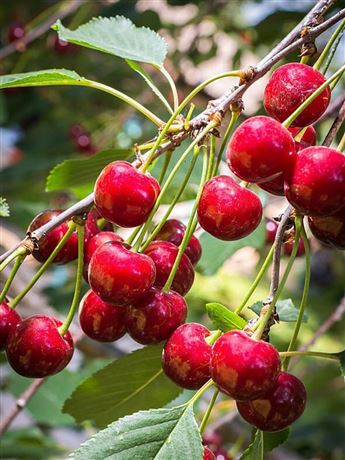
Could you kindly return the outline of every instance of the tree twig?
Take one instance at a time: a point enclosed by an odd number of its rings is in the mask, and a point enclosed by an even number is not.
[[[322,144],[324,146],[329,147],[332,143],[337,133],[341,127],[345,120],[345,99],[341,107],[338,115],[334,121],[331,127]]]

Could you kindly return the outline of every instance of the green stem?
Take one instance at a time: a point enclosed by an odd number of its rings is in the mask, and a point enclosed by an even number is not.
[[[3,261],[0,265],[0,272],[4,270],[9,263],[19,256],[23,255],[27,255],[28,252],[26,248],[22,246],[20,246]]]
[[[330,88],[332,92],[341,79],[343,75],[344,71],[330,84]]]
[[[7,279],[0,296],[0,304],[3,302],[10,287],[17,272],[20,267],[26,256],[27,255],[23,254],[18,256]]]
[[[306,356],[308,356],[322,358],[335,360],[339,360],[339,358],[336,354],[332,353],[321,352],[311,351],[288,351],[284,352],[279,352],[279,355],[282,357]]]
[[[215,389],[212,397],[203,418],[199,428],[200,433],[201,435],[204,431],[208,422],[208,420],[219,393],[219,389]]]
[[[314,69],[319,70],[321,66],[331,49],[334,43],[337,39],[341,35],[345,28],[345,20],[343,20],[332,35],[319,57],[315,63],[313,67]]]
[[[211,332],[211,335],[210,335],[205,338],[205,340],[209,345],[213,345],[218,339],[222,334],[222,331],[220,330],[216,330]]]
[[[213,169],[215,156],[216,140],[215,136],[211,134],[210,138],[209,143],[210,141],[210,151],[208,164],[207,175],[207,180],[209,180],[212,176],[213,178]]]
[[[175,111],[178,108],[179,104],[179,100],[177,90],[175,83],[170,74],[163,66],[159,66],[161,67],[157,67],[167,80],[170,86],[172,92],[173,98],[173,105]]]
[[[345,133],[344,133],[337,147],[337,150],[341,152],[345,149]]]
[[[31,289],[46,270],[50,264],[55,258],[63,247],[77,226],[73,223],[70,225],[68,230],[61,240],[59,242],[51,254],[46,261],[42,264],[40,268],[25,288],[10,302],[10,306],[14,309],[22,299]]]
[[[220,149],[218,153],[217,160],[215,166],[213,170],[213,176],[217,173],[223,154],[224,151],[237,120],[241,112],[237,111],[233,111],[232,113],[231,111],[231,117],[225,133],[222,141]]]
[[[168,168],[171,160],[173,151],[171,150],[167,152],[164,157],[164,161],[163,165],[158,182],[159,182],[161,185],[163,181]]]
[[[130,245],[132,245],[132,244],[136,237],[139,233],[143,227],[141,224],[140,226],[136,227],[128,238],[127,237],[126,243]]]
[[[196,402],[202,395],[205,391],[214,385],[214,382],[210,379],[194,394],[192,398],[188,401],[187,406],[188,407]]]
[[[80,225],[78,223],[77,227],[78,237],[78,258],[76,279],[75,288],[72,303],[66,319],[62,325],[58,329],[61,336],[64,336],[68,330],[79,304],[83,274],[84,258],[84,224]]]
[[[302,56],[300,60],[300,63],[303,64],[307,64],[309,62],[310,58],[310,56],[308,55],[304,56]]]

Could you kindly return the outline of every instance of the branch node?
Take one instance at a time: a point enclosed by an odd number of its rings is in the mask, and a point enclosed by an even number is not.
[[[255,77],[257,72],[254,66],[249,66],[248,68],[240,72],[240,80],[239,84],[241,85],[249,82]]]

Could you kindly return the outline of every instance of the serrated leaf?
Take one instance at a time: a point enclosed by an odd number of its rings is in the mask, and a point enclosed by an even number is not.
[[[170,409],[161,409],[139,412],[119,420],[94,436],[73,453],[69,458],[76,460],[103,460],[107,459],[126,460],[201,460],[203,450],[199,431],[194,418],[192,406],[182,406]]]
[[[271,451],[278,446],[284,443],[288,438],[290,434],[290,428],[285,428],[287,429],[277,432],[263,432],[263,436],[264,450],[265,452],[269,452]]]
[[[76,83],[84,80],[85,79],[76,73],[76,72],[63,69],[46,69],[48,70],[35,71],[31,72],[0,76],[0,89],[4,88],[17,87],[42,86],[76,84]]]
[[[264,455],[263,432],[257,430],[253,441],[243,453],[239,460],[264,460]]]
[[[52,191],[66,189],[72,190],[79,197],[85,196],[93,190],[95,181],[103,168],[109,163],[116,160],[129,160],[133,155],[133,150],[129,149],[109,149],[100,152],[86,159],[77,159],[67,160],[55,166],[50,172],[47,178],[46,187],[46,191]]]
[[[297,320],[299,311],[295,306],[291,299],[285,299],[277,301],[276,306],[276,310],[278,314],[280,321],[287,322],[294,322]],[[257,301],[249,308],[254,312],[259,315],[263,305],[263,301]],[[302,321],[307,323],[308,317],[304,312]]]
[[[339,360],[341,372],[343,377],[345,378],[345,350],[343,350],[343,351],[336,354]]]
[[[229,331],[233,329],[243,329],[246,324],[246,321],[238,315],[230,310],[225,306],[219,303],[208,303],[206,306],[206,310],[209,317],[213,323],[216,327],[224,332]]]
[[[9,206],[5,198],[1,197],[0,198],[0,217],[9,217],[10,215],[10,211]]]
[[[111,54],[126,59],[158,65],[162,67],[167,51],[167,46],[163,38],[153,31],[145,27],[136,27],[131,20],[122,16],[116,16],[107,18],[103,17],[95,18],[73,31],[63,26],[59,19],[52,28],[57,31],[60,39],[83,46]]]
[[[182,390],[166,377],[161,366],[161,360],[162,346],[148,346],[127,355],[110,364],[94,374],[78,386],[64,404],[63,411],[73,416],[78,423],[87,420],[92,420],[99,426],[103,427],[119,418],[137,411],[161,407],[176,398]]]

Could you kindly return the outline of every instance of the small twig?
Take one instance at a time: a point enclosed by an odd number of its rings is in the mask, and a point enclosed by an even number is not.
[[[338,115],[334,121],[331,127],[322,144],[324,146],[329,147],[332,143],[337,133],[341,127],[344,122],[345,118],[345,101],[344,101],[341,107]]]

